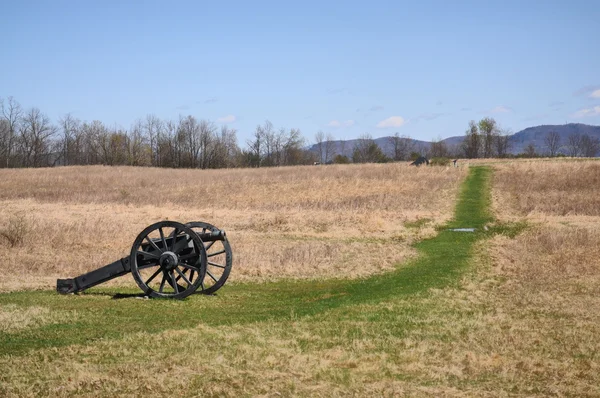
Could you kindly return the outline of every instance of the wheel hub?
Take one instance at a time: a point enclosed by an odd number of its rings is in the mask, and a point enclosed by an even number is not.
[[[170,251],[165,251],[161,256],[159,262],[160,266],[164,269],[168,271],[172,270],[177,266],[179,261],[179,257],[174,253]]]

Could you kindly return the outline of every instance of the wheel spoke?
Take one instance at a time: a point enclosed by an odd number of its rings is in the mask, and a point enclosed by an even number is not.
[[[153,259],[157,260],[160,259],[160,256],[152,253],[147,252],[142,250],[138,250],[137,253],[138,254],[140,254],[147,258]]]
[[[179,275],[180,277],[184,279],[184,281],[189,285],[187,286],[192,286],[192,284],[184,274],[176,266],[175,270]]]
[[[176,282],[180,280],[181,278],[181,276],[177,276],[176,278]],[[183,270],[183,274],[185,274],[188,270],[187,268]]]
[[[216,282],[218,282],[218,279],[213,276],[211,272],[207,270],[206,273]]]
[[[147,236],[145,238],[148,243],[156,250],[160,253],[163,253],[164,251],[158,247],[154,241]]]
[[[189,269],[193,271],[198,271],[198,268],[194,266],[187,264],[183,262],[179,262],[178,265],[179,266]]]
[[[149,284],[161,271],[160,267],[145,283],[146,285],[150,285]]]
[[[205,250],[208,251],[212,246],[215,242],[216,241],[211,241],[211,242],[205,245]]]
[[[163,291],[164,286],[166,281],[166,274],[167,276],[166,272],[163,271],[163,276],[159,289],[159,293],[162,293]]]
[[[163,246],[164,249],[166,250],[168,246],[167,245],[167,244],[162,227],[158,229],[160,230],[159,231],[160,235]]]
[[[174,275],[174,272],[171,270],[169,274],[172,282],[173,282],[173,287],[175,291],[175,294],[179,294],[178,284],[176,283]]]
[[[207,257],[211,257],[222,254],[226,253],[225,249],[220,251],[209,254],[207,254]]]
[[[195,275],[195,270],[191,270],[190,272],[190,276],[189,277],[190,281],[193,281],[194,273]],[[184,272],[185,274],[185,271]]]
[[[223,265],[215,263],[208,261],[208,264],[219,268],[225,269],[226,267]]]

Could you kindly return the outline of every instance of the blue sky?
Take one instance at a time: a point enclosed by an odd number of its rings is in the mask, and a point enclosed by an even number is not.
[[[257,124],[270,120],[276,127],[299,128],[310,142],[319,129],[339,139],[351,139],[368,132],[375,138],[398,133],[427,140],[463,134],[470,120],[490,116],[514,132],[532,125],[574,122],[600,125],[600,1],[355,1],[107,1],[28,1],[0,0],[0,97],[14,96],[24,107],[38,107],[55,121],[68,112],[83,120],[97,120],[127,128],[137,119],[149,114],[172,119],[189,114],[237,128],[239,142],[243,145]]]

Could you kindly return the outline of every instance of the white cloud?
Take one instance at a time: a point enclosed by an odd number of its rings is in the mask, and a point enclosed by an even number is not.
[[[217,122],[222,123],[233,123],[237,120],[235,116],[233,115],[228,115],[217,119]]]
[[[598,85],[587,85],[574,92],[573,96],[582,96],[591,97],[590,93],[591,94],[597,91],[598,90],[600,90],[600,86]]]
[[[508,107],[502,106],[496,106],[496,107],[489,110],[488,113],[507,113],[512,111],[512,109]]]
[[[600,89],[598,89],[590,93],[589,97],[595,99],[600,98]]]
[[[585,108],[580,110],[576,112],[572,115],[574,118],[582,118],[587,117],[600,116],[600,105],[589,108]]]
[[[356,121],[352,120],[341,121],[335,120],[331,120],[326,126],[338,128],[339,127],[350,127],[354,125]]]
[[[406,123],[406,121],[403,117],[399,116],[393,116],[379,122],[376,126],[376,127],[381,128],[396,127],[400,127]]]

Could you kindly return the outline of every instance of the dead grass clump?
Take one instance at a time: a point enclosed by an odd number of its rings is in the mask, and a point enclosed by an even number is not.
[[[8,225],[4,228],[0,229],[0,238],[4,239],[11,248],[22,246],[25,242],[32,229],[32,223],[24,213],[18,213],[10,216],[8,220]]]

